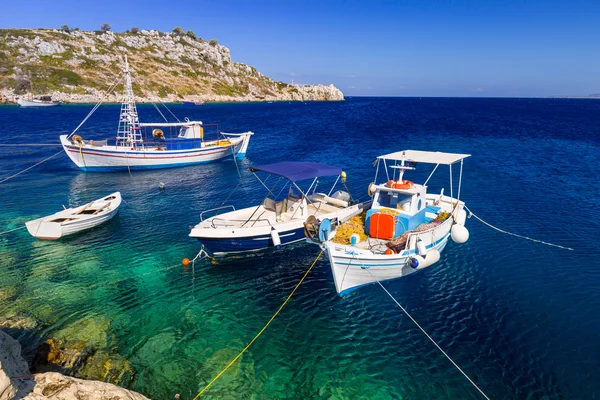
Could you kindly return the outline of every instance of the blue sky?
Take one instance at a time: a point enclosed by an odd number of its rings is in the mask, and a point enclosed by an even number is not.
[[[600,92],[600,1],[548,1],[386,0],[272,0],[212,0],[114,1],[19,0],[1,2],[0,27],[58,27],[63,24],[87,30],[98,29],[102,23],[110,23],[115,31],[123,31],[132,27],[170,31],[175,26],[180,26],[206,39],[215,38],[230,49],[233,59],[253,66],[273,79],[302,84],[319,83],[336,85],[348,96],[523,96],[584,95]]]

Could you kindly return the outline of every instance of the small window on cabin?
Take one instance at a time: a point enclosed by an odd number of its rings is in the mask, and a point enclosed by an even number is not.
[[[186,127],[182,127],[180,130],[179,137],[185,137],[185,136],[187,129]]]
[[[391,194],[387,192],[380,192],[378,202],[381,207],[391,207]]]

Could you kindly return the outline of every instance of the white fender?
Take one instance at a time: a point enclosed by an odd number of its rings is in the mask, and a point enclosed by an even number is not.
[[[466,220],[467,214],[465,210],[463,209],[461,209],[461,210],[457,212],[454,219],[457,224],[465,226],[464,225]]]
[[[272,227],[271,232],[271,239],[272,237],[273,245],[277,248],[279,248],[281,246],[281,242],[280,237],[277,231],[274,227]]]
[[[434,264],[439,261],[441,256],[439,251],[437,249],[433,248],[427,252],[427,254],[425,258],[425,262],[427,266],[430,266]]]
[[[440,257],[440,253],[437,249],[433,248],[428,251],[424,258],[418,254],[410,257],[409,264],[411,267],[417,270],[423,269],[428,267],[439,261]]]
[[[425,257],[427,253],[426,247],[424,242],[422,240],[418,239],[416,243],[417,252],[420,256]]]
[[[359,235],[355,233],[351,235],[350,240],[352,246],[356,246],[360,241],[360,235]]]
[[[465,243],[469,238],[469,231],[463,225],[455,224],[454,224],[451,229],[451,237],[454,242],[460,244]]]

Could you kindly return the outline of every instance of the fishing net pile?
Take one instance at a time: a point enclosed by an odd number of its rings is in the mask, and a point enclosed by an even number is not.
[[[397,238],[393,239],[386,244],[387,247],[392,250],[397,254],[401,252],[405,249],[408,238],[411,233],[420,232],[428,230],[434,228],[439,225],[443,223],[451,214],[447,212],[440,212],[435,219],[428,223],[419,225],[418,227],[411,231],[407,231]]]
[[[341,224],[337,229],[336,234],[332,240],[334,242],[340,244],[348,245],[351,243],[350,239],[353,234],[358,234],[360,237],[360,241],[364,241],[368,238],[365,232],[364,223],[365,225],[366,211],[361,214],[356,216]]]

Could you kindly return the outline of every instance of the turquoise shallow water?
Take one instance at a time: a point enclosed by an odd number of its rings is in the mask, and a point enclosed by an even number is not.
[[[351,192],[363,197],[375,171],[371,165],[377,155],[406,148],[471,153],[465,164],[462,197],[478,216],[506,230],[575,248],[573,253],[497,233],[471,218],[466,222],[472,236],[465,245],[449,244],[436,267],[384,285],[490,397],[498,399],[529,398],[594,398],[600,396],[600,299],[600,274],[596,241],[600,239],[600,184],[597,179],[600,138],[599,101],[559,99],[361,99],[337,103],[212,104],[199,107],[172,106],[176,114],[218,123],[223,131],[254,130],[247,158],[239,166],[286,160],[320,161],[345,167]],[[82,173],[62,155],[0,186],[0,230],[13,229],[28,220],[120,190],[126,202],[115,219],[93,231],[55,242],[35,241],[23,230],[0,237],[0,315],[31,318],[29,328],[8,330],[23,343],[25,356],[31,358],[38,345],[49,337],[84,341],[114,363],[128,361],[128,372],[114,380],[153,398],[193,398],[254,336],[290,292],[318,253],[316,247],[298,246],[279,252],[181,267],[181,258],[195,256],[200,246],[186,235],[201,211],[219,205],[239,179],[233,161],[176,169],[126,173]],[[289,304],[250,350],[206,394],[211,398],[294,398],[355,399],[479,398],[478,394],[377,286],[363,288],[346,297],[337,297],[327,262],[319,262]],[[21,110],[16,107],[0,107],[1,143],[57,143],[57,134],[71,131],[87,113],[91,106],[68,106],[45,110]],[[0,148],[1,179],[59,150]],[[81,133],[86,138],[104,138],[116,129],[117,106],[101,107]],[[247,206],[259,201],[264,193],[256,182],[250,180],[234,197],[235,206]],[[156,118],[152,106],[139,106],[142,119]],[[419,170],[412,177],[419,182],[429,171]],[[161,181],[167,185],[163,193],[157,188]],[[431,183],[433,190],[447,177]]]

